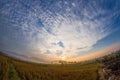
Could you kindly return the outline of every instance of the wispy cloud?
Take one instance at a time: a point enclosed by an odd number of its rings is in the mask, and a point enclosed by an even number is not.
[[[0,9],[1,10],[1,14],[7,18],[5,18],[6,23],[11,23],[12,30],[10,32],[14,31],[15,33],[16,34],[11,34],[15,39],[19,37],[22,38],[19,40],[22,44],[26,43],[26,46],[28,50],[35,51],[36,53],[41,52],[38,54],[50,57],[55,56],[53,57],[67,56],[71,57],[75,56],[81,51],[87,51],[93,48],[93,45],[97,44],[98,41],[104,38],[109,35],[112,31],[113,28],[110,25],[112,17],[117,14],[114,10],[116,9],[108,10],[102,8],[100,4],[94,1],[87,2],[87,4],[84,0],[78,1],[62,1],[60,0],[60,1],[52,3],[49,1],[45,3],[44,3],[40,1],[35,1],[31,2],[27,1],[24,3],[21,1],[17,1],[7,4]],[[6,25],[3,23],[1,23],[1,25]],[[17,31],[14,29],[18,27]],[[46,53],[51,53],[49,54],[44,54]],[[24,43],[22,43],[23,41],[24,38]],[[11,28],[6,28],[9,29]]]

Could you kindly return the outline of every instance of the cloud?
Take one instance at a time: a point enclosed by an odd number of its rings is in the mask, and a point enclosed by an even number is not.
[[[50,54],[51,52],[52,51],[48,50],[44,53],[46,54]]]
[[[59,50],[57,50],[56,53],[59,57],[63,52]]]
[[[57,44],[61,47],[64,48],[64,46],[63,42],[59,41]]]
[[[82,49],[87,48],[87,46],[85,47],[77,48],[78,50]]]
[[[55,2],[51,4],[50,1],[44,3],[40,1],[27,1],[24,3],[21,1],[15,1],[8,3],[1,8],[1,14],[4,19],[0,19],[2,21],[0,24],[5,27],[7,31],[8,29],[8,33],[6,37],[8,40],[12,40],[12,42],[16,42],[18,44],[24,45],[25,43],[25,47],[27,47],[27,51],[33,51],[37,52],[41,55],[47,56],[52,58],[53,55],[55,59],[55,57],[58,58],[60,54],[62,56],[64,55],[70,57],[68,58],[75,56],[81,51],[87,51],[92,49],[95,44],[100,40],[104,38],[109,35],[112,31],[114,29],[110,26],[112,22],[111,18],[112,19],[117,13],[113,10],[108,10],[100,5],[101,2],[91,1],[87,2],[87,4],[84,0],[78,1],[64,1],[62,2],[61,0],[57,2],[55,0]],[[6,27],[6,23],[10,23],[10,28],[8,24]],[[14,41],[14,39],[18,39],[19,36],[19,40]],[[14,45],[13,49],[17,47],[15,46]],[[13,39],[10,39],[12,35]],[[4,41],[4,38],[0,40]],[[45,54],[47,53],[52,53],[50,54]],[[16,30],[17,27],[17,32]],[[22,50],[25,51],[26,51],[26,50]]]

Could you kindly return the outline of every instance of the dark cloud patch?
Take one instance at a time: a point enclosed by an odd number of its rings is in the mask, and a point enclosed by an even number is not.
[[[57,44],[61,47],[64,48],[64,46],[63,42],[59,41]]]

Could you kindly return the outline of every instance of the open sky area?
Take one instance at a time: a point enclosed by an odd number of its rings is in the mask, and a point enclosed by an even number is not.
[[[8,54],[15,57],[25,60],[37,62],[42,63],[49,63],[53,61],[61,60],[70,61],[82,61],[91,59],[99,57],[107,54],[113,51],[120,49],[120,0],[0,0],[0,51],[6,52]]]

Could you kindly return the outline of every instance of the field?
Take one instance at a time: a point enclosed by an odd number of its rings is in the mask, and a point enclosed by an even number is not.
[[[0,80],[98,80],[98,70],[99,64],[97,63],[81,64],[64,64],[62,65],[58,64],[60,65],[52,64],[40,64],[28,62],[18,60],[7,56],[2,53],[0,53]]]

